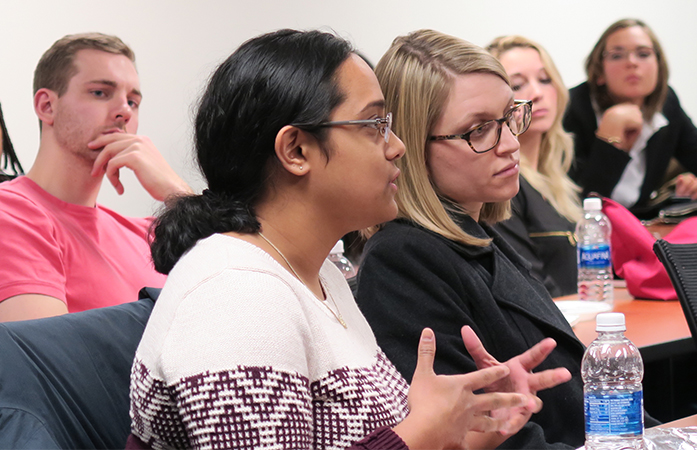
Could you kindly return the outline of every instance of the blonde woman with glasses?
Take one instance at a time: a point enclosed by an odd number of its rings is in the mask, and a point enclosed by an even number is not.
[[[668,67],[665,54],[655,34],[644,22],[634,19],[622,19],[610,25],[601,36],[586,60],[587,81],[571,90],[569,108],[564,118],[564,128],[574,134],[576,157],[569,174],[583,189],[584,194],[594,191],[612,198],[639,215],[656,191],[670,175],[669,166],[676,160],[686,172],[675,179],[675,194],[697,200],[697,129],[682,108],[675,93],[668,85]]]
[[[576,243],[574,236],[575,224],[582,215],[578,195],[580,190],[567,175],[573,158],[573,142],[571,136],[562,129],[562,116],[568,101],[568,92],[550,56],[539,44],[520,36],[507,36],[497,38],[487,47],[488,51],[498,58],[508,74],[516,98],[533,101],[531,125],[525,133],[519,136],[520,148],[520,190],[512,201],[512,218],[497,224],[496,228],[523,258],[532,264],[532,273],[542,281],[552,297],[571,294],[577,291]]]
[[[550,337],[558,344],[543,363],[518,366],[525,373],[561,366],[569,371],[558,379],[570,381],[537,393],[545,405],[515,436],[488,436],[472,433],[471,439],[488,448],[576,448],[584,444],[583,395],[580,366],[584,348],[544,287],[529,271],[529,266],[491,226],[509,216],[510,200],[518,193],[520,150],[518,138],[530,126],[531,102],[518,100],[499,61],[484,49],[457,38],[432,30],[421,30],[397,38],[376,66],[376,74],[385,96],[386,108],[393,112],[393,129],[405,143],[405,155],[396,162],[402,173],[397,181],[398,218],[381,226],[368,241],[358,278],[357,300],[385,353],[408,380],[417,363],[413,351],[423,327],[434,329],[437,345],[434,367],[438,374],[470,372],[490,365],[515,363],[518,354],[528,351],[534,343]],[[461,344],[464,335],[474,330],[491,356],[484,361],[476,351],[468,352]],[[537,392],[536,383],[520,383],[515,389],[528,393]]]

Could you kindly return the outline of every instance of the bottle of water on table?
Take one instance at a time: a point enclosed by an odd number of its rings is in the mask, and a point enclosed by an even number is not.
[[[578,295],[580,300],[585,300],[605,303],[611,306],[613,302],[613,288],[612,281],[613,277],[610,246],[611,224],[608,218],[602,213],[602,202],[600,198],[586,198],[583,203],[584,209],[584,216],[576,225],[577,249],[578,277]]]
[[[623,335],[626,329],[624,314],[612,312],[597,314],[596,321],[597,339],[590,344],[583,357],[581,371],[584,384],[584,399],[586,450],[599,450],[644,449],[643,440],[644,423],[642,382],[644,370],[641,354],[635,345]]]

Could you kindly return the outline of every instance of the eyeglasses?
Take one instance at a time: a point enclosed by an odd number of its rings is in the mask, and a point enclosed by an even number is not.
[[[497,146],[500,140],[502,127],[504,123],[508,126],[513,135],[517,137],[525,132],[529,127],[531,120],[532,101],[526,100],[516,100],[513,108],[507,112],[502,118],[488,121],[463,134],[447,135],[429,136],[429,141],[462,139],[466,141],[474,152],[478,154],[487,152]]]
[[[384,137],[385,144],[389,141],[389,137],[392,125],[392,113],[390,112],[383,118],[379,118],[363,120],[355,120],[337,121],[323,122],[318,124],[300,123],[292,123],[291,126],[308,129],[320,127],[329,127],[351,125],[361,125],[368,126],[377,130],[378,133]]]
[[[628,60],[630,55],[633,54],[637,60],[643,61],[648,59],[655,55],[655,49],[651,47],[639,47],[633,50],[623,49],[619,48],[603,52],[602,57],[609,62],[620,62]]]

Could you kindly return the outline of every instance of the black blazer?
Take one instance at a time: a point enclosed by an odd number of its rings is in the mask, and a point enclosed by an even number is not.
[[[576,241],[574,236],[575,224],[559,214],[555,208],[543,198],[541,194],[520,176],[520,190],[512,200],[512,217],[505,221],[497,223],[495,228],[520,256],[531,264],[531,272],[545,287],[552,297],[572,294],[577,292],[577,268]]]
[[[589,85],[585,82],[570,90],[570,101],[562,123],[567,132],[573,133],[575,142],[575,158],[569,174],[572,179],[583,188],[584,195],[593,192],[609,197],[631,158],[627,153],[595,137],[597,126],[596,115],[591,103]],[[670,87],[662,112],[668,121],[668,125],[660,129],[648,140],[646,148],[647,169],[637,202],[630,210],[645,206],[651,195],[661,185],[671,158],[675,157],[688,171],[697,174],[697,129],[682,108],[674,91]]]
[[[467,373],[478,369],[465,349],[460,332],[462,325],[470,325],[480,338],[488,352],[500,361],[505,361],[527,350],[545,337],[553,337],[557,342],[557,347],[538,370],[564,366],[572,373],[572,381],[538,393],[545,405],[518,434],[509,438],[500,448],[534,449],[553,448],[577,448],[584,443],[583,393],[580,366],[584,348],[542,284],[531,275],[529,265],[490,227],[483,228],[467,215],[456,218],[462,228],[470,234],[482,237],[493,236],[493,243],[485,248],[461,245],[406,221],[392,221],[368,241],[358,276],[357,299],[359,306],[374,330],[378,343],[405,378],[410,381],[416,365],[419,336],[424,327],[431,327],[435,331],[437,347],[435,369],[440,374]]]

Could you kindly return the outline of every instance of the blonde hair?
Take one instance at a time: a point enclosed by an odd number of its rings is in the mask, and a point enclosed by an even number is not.
[[[606,84],[599,85],[599,79],[604,76],[603,57],[609,37],[614,33],[619,30],[636,26],[641,28],[649,37],[652,42],[658,65],[658,72],[656,88],[645,99],[641,109],[645,119],[649,119],[657,112],[662,110],[668,90],[668,83],[669,71],[665,56],[657,37],[648,25],[639,19],[622,19],[610,25],[601,36],[586,60],[586,72],[591,95],[602,112],[617,103],[611,97]]]
[[[493,40],[486,49],[499,59],[507,51],[516,48],[529,48],[535,50],[539,55],[544,68],[551,81],[557,95],[557,112],[552,125],[549,130],[543,133],[539,153],[538,167],[532,167],[521,153],[521,171],[526,180],[563,216],[572,222],[578,221],[582,215],[578,193],[582,190],[569,178],[567,173],[572,163],[574,155],[573,140],[570,134],[564,131],[562,124],[562,120],[569,98],[568,92],[563,82],[560,74],[549,55],[543,47],[531,40],[521,36],[512,35],[500,37]]]
[[[462,230],[447,212],[467,213],[461,206],[441,195],[429,176],[427,165],[428,137],[435,124],[440,117],[456,76],[472,73],[488,73],[499,77],[508,84],[507,76],[499,61],[480,47],[455,37],[431,30],[419,30],[397,38],[378,63],[375,71],[386,99],[386,108],[393,113],[393,130],[404,142],[406,149],[405,156],[396,162],[402,172],[397,182],[399,188],[396,199],[399,209],[399,217],[406,218],[448,239],[469,245],[486,246],[491,240],[473,237]],[[482,222],[494,223],[510,216],[510,199],[504,202],[483,204],[479,217]]]

